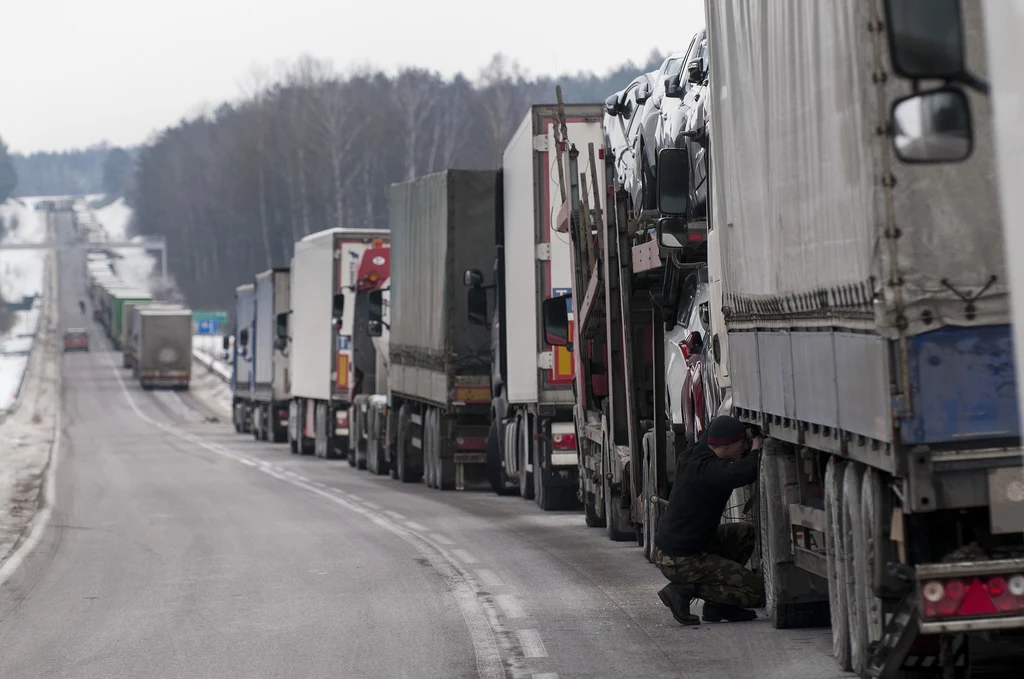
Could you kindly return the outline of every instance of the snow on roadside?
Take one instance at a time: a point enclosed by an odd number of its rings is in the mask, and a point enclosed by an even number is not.
[[[232,410],[232,394],[229,383],[222,378],[231,374],[231,364],[223,360],[222,335],[213,336],[193,336],[193,354],[201,356],[202,360],[194,359],[190,390],[195,397],[224,418],[230,419]]]
[[[59,400],[59,381],[60,359],[55,299],[47,298],[39,322],[35,348],[30,357],[27,376],[18,408],[8,414],[0,423],[0,435],[5,443],[0,448],[0,561],[5,560],[20,543],[28,531],[32,520],[40,506],[40,496],[56,433],[56,419]],[[55,271],[50,271],[49,289],[54,289]]]

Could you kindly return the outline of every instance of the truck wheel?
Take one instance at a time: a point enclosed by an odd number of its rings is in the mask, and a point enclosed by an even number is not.
[[[253,421],[252,432],[254,440],[258,441],[262,440],[261,432],[262,426],[261,407],[256,405],[253,409]]]
[[[532,429],[529,415],[525,414],[519,420],[519,468],[520,494],[525,500],[534,500],[535,490],[533,484],[533,474],[527,470],[532,461],[531,457],[532,447]]]
[[[845,463],[835,457],[831,457],[826,468],[825,478],[824,501],[828,532],[825,536],[833,649],[833,654],[843,670],[849,671],[851,667],[848,601],[847,603],[844,545],[841,496],[842,492]]]
[[[869,655],[866,639],[866,629],[863,615],[867,593],[864,582],[858,576],[858,572],[864,571],[864,557],[865,543],[861,512],[863,468],[860,464],[849,462],[847,466],[843,482],[842,503],[844,530],[842,534],[844,545],[843,553],[845,557],[844,570],[846,578],[846,590],[848,606],[851,666],[853,672],[860,674],[866,665]]]
[[[584,516],[586,525],[591,528],[601,528],[606,525],[604,520],[598,515],[596,505],[596,499],[593,494],[587,493],[587,499],[584,504]]]
[[[496,420],[491,421],[486,446],[486,454],[488,478],[493,491],[500,496],[517,495],[519,490],[518,486],[512,486],[504,469],[503,459],[498,432],[499,428]]]
[[[455,490],[455,463],[453,458],[444,456],[444,429],[442,421],[443,415],[441,411],[433,408],[431,441],[432,445],[432,452],[435,463],[435,487],[444,490]]]
[[[236,434],[241,434],[242,430],[239,412],[239,408],[236,403],[232,408],[232,419],[234,427]]]
[[[621,507],[621,493],[612,491],[608,479],[604,480],[604,499],[607,534],[610,540],[617,542],[635,541],[635,533],[630,524],[628,510]]]
[[[643,442],[644,457],[642,494],[643,512],[642,541],[643,555],[649,562],[653,562],[654,554],[653,539],[657,529],[656,523],[660,515],[660,506],[656,503],[657,493],[655,481],[655,471],[651,447],[653,440],[653,434],[645,434]]]
[[[865,641],[868,646],[881,639],[884,625],[883,601],[875,595],[876,574],[880,574],[889,558],[889,551],[883,523],[885,496],[885,486],[881,473],[869,467],[865,472],[862,484],[861,513],[861,522],[864,528],[864,559],[860,561],[860,568],[857,572],[857,578],[864,583],[865,597],[863,601],[862,617],[866,634]]]
[[[411,450],[411,431],[412,427],[410,410],[407,404],[403,404],[398,415],[399,424],[397,452],[397,478],[404,483],[415,483],[420,481],[423,476],[422,464],[416,464],[413,458],[414,454]]]
[[[432,418],[433,408],[428,408],[423,412],[421,431],[421,448],[423,459],[423,478],[425,485],[429,488],[436,488],[435,478],[436,474],[436,469],[434,457],[432,429]]]

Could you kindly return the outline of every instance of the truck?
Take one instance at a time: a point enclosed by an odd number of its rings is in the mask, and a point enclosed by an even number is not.
[[[562,175],[553,171],[560,131],[568,134],[576,144],[603,143],[602,104],[581,104],[562,107],[566,130],[559,130],[556,105],[532,105],[504,150],[500,177],[502,196],[490,285],[484,286],[485,274],[476,269],[465,272],[470,322],[492,329],[491,422],[487,437],[487,468],[490,485],[498,495],[518,493],[546,510],[575,508],[579,491],[579,463],[574,422],[573,357],[566,346],[550,346],[540,328],[541,306],[544,300],[563,296],[571,309],[573,272],[569,240],[560,232],[569,202]],[[493,289],[496,302],[493,313],[489,314],[487,289]]]
[[[280,443],[287,442],[288,416],[288,401],[287,378],[288,363],[287,346],[278,340],[278,323],[286,324],[290,301],[290,270],[286,268],[273,268],[256,275],[254,282],[254,308],[253,331],[250,340],[252,382],[251,395],[251,429],[255,439]]]
[[[766,435],[754,507],[759,540],[757,564],[765,579],[766,611],[778,628],[804,626],[829,611],[836,660],[862,677],[967,676],[980,656],[1001,644],[1018,648],[1024,622],[1024,477],[1021,470],[1020,429],[1000,199],[998,188],[991,102],[987,97],[984,14],[997,4],[867,0],[839,3],[761,2],[706,2],[711,63],[711,227],[719,253],[711,257],[712,327],[734,415]],[[659,199],[683,223],[688,195],[659,185]],[[685,148],[664,150],[658,162],[686,166]]]
[[[389,234],[388,230],[372,229],[334,228],[311,234],[295,243],[291,266],[289,315],[285,336],[288,354],[288,384],[289,402],[288,435],[291,451],[330,459],[346,457],[349,452],[349,412],[353,390],[359,390],[362,376],[353,363],[353,341],[366,328],[355,329],[355,303],[360,262],[366,249],[382,247]]]
[[[108,334],[116,349],[122,349],[122,329],[125,318],[124,311],[125,304],[129,302],[148,302],[152,301],[151,295],[142,290],[126,288],[111,290],[105,324]]]
[[[389,221],[392,236],[391,259],[388,403],[395,429],[391,434],[393,475],[403,482],[425,482],[429,488],[465,489],[467,481],[482,480],[491,408],[491,373],[490,334],[486,328],[470,322],[466,295],[461,292],[465,271],[490,266],[494,259],[496,225],[500,212],[500,187],[498,171],[447,170],[391,185]],[[382,332],[381,308],[371,303],[369,323],[374,335]]]
[[[156,387],[169,387],[177,389],[188,389],[191,375],[192,353],[192,313],[190,309],[144,308],[135,313],[138,329],[137,363],[136,372],[141,386],[145,389]]]
[[[355,380],[351,393],[351,442],[348,460],[351,466],[369,470],[376,474],[387,474],[390,468],[387,456],[386,427],[387,379],[386,344],[381,347],[380,339],[371,335],[369,325],[371,305],[381,305],[380,297],[390,284],[390,245],[385,243],[383,247],[368,249],[363,253],[358,271],[354,304],[353,350],[352,357],[353,369],[359,373],[361,379]]]
[[[123,367],[135,370],[137,363],[137,348],[139,327],[136,317],[139,311],[143,309],[162,308],[181,309],[181,305],[172,303],[160,302],[141,302],[129,301],[124,304],[122,330],[122,349]]]
[[[232,354],[232,376],[231,380],[232,400],[232,419],[236,433],[250,433],[252,429],[252,355],[250,343],[254,328],[254,283],[248,283],[236,287],[235,293],[234,328],[234,350]],[[228,343],[225,336],[225,348]]]

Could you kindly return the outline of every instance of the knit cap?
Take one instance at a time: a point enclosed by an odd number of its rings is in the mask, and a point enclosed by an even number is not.
[[[723,415],[715,418],[708,428],[707,441],[708,445],[719,446],[725,446],[740,440],[746,437],[746,428],[742,422],[735,417]]]

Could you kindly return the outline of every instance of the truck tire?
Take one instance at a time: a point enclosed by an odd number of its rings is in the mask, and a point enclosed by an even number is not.
[[[422,463],[418,464],[412,459],[413,455],[411,451],[411,431],[412,427],[410,407],[403,403],[398,416],[398,431],[397,460],[396,471],[398,480],[404,483],[416,483],[422,480],[423,476]]]
[[[517,432],[519,436],[519,469],[520,495],[527,500],[533,500],[535,496],[535,490],[533,482],[533,474],[527,470],[532,461],[532,437],[533,433],[531,419],[529,414],[523,414],[518,420]]]
[[[848,608],[851,668],[854,673],[861,674],[870,656],[866,640],[866,627],[864,617],[867,592],[864,582],[857,575],[864,570],[864,557],[865,543],[861,512],[861,504],[863,473],[863,466],[857,463],[848,462],[844,476],[842,497],[844,554],[845,558],[844,570]]]
[[[886,543],[885,528],[883,522],[886,489],[882,473],[869,467],[865,472],[862,484],[861,513],[861,522],[864,528],[864,558],[861,562],[857,577],[865,583],[865,597],[862,613],[868,646],[882,638],[884,623],[883,601],[875,595],[876,585],[881,579],[875,574],[881,574],[886,565],[890,552]]]
[[[843,538],[842,504],[841,500],[845,462],[835,457],[830,457],[826,469],[824,484],[824,500],[827,526],[828,530],[825,537],[827,558],[828,584],[832,635],[833,641],[833,654],[843,670],[847,671],[851,669],[849,621],[849,615],[846,589],[845,562]]]
[[[593,494],[588,493],[586,501],[584,503],[584,516],[586,525],[591,528],[601,528],[605,527],[606,523],[604,519],[597,514],[597,500]]]
[[[257,405],[253,407],[253,420],[252,433],[254,440],[259,441],[263,438],[261,434],[262,430],[262,410],[261,406]]]
[[[439,409],[433,408],[432,413],[432,428],[431,437],[433,458],[435,463],[435,487],[444,490],[455,490],[455,463],[453,457],[444,455],[444,442],[445,438],[444,415]]]
[[[421,448],[423,459],[423,480],[425,485],[429,488],[436,488],[436,466],[435,464],[432,429],[432,418],[433,408],[427,408],[424,412],[422,420]]]
[[[644,558],[653,563],[654,551],[653,539],[657,529],[657,521],[660,517],[660,506],[656,503],[657,493],[655,481],[655,473],[654,462],[651,450],[653,442],[653,433],[647,433],[643,438],[643,468],[642,501],[643,509],[642,544]]]
[[[500,446],[499,429],[497,420],[491,420],[486,446],[486,454],[488,478],[492,489],[498,496],[505,496],[518,494],[519,490],[518,486],[512,486],[504,469],[502,451]]]

